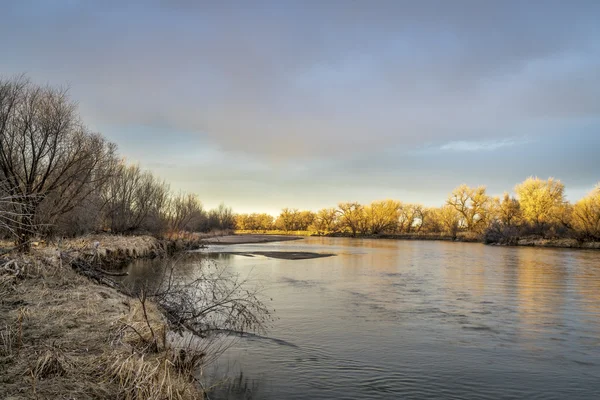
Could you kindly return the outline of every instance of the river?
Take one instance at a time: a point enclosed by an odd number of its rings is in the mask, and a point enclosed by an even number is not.
[[[600,251],[488,246],[472,243],[331,238],[306,238],[298,241],[208,247],[205,256],[261,283],[278,316],[265,336],[241,338],[216,362],[203,371],[205,379],[224,383],[212,391],[212,399],[600,399]],[[298,260],[289,260],[228,254],[255,251],[277,251],[333,253],[333,257]],[[130,266],[130,279],[151,275],[149,262],[139,261]]]

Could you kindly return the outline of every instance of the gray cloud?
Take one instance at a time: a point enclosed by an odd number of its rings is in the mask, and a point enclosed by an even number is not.
[[[195,180],[227,179],[249,185],[273,181],[293,192],[292,185],[274,171],[303,167],[291,172],[294,185],[320,186],[315,178],[352,182],[346,171],[363,168],[362,175],[379,174],[360,183],[384,192],[388,182],[427,190],[428,173],[413,173],[413,168],[429,172],[428,162],[438,168],[436,160],[409,155],[420,149],[445,149],[447,153],[471,153],[471,157],[513,157],[532,143],[560,142],[561,135],[588,135],[598,133],[600,112],[600,3],[596,1],[383,1],[372,2],[318,1],[197,2],[196,1],[10,2],[0,29],[0,46],[5,49],[0,74],[28,72],[33,79],[58,84],[69,83],[87,122],[120,143],[124,151],[156,169],[182,172],[181,185],[192,187]],[[582,158],[593,164],[595,158],[576,143],[559,169],[547,168],[576,181],[582,175],[573,168]],[[549,165],[556,161],[542,154],[516,160],[511,177],[532,174],[538,163]],[[476,178],[478,171],[463,167],[462,160],[439,174],[455,185],[461,176]],[[412,163],[390,163],[386,168],[368,168],[392,149],[401,149],[394,155]],[[481,167],[481,175],[493,176],[492,166]],[[191,167],[214,167],[201,175]],[[312,175],[315,168],[323,168],[321,175]]]

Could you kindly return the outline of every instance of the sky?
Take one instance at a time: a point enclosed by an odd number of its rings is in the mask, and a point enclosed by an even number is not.
[[[593,188],[600,179],[600,1],[478,1],[327,0],[315,1],[152,1],[0,0],[1,17],[0,30],[0,77],[24,73],[34,82],[69,87],[85,123],[117,144],[122,155],[170,182],[173,189],[197,193],[208,208],[224,202],[238,212],[278,212],[283,206],[315,210],[345,201],[369,202],[387,198],[440,206],[458,184],[486,185],[490,194],[498,195],[530,176],[555,177],[566,183],[568,200],[575,201]]]

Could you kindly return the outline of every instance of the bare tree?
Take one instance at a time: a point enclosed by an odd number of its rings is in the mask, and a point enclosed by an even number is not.
[[[131,233],[143,228],[156,232],[160,232],[165,228],[167,208],[169,204],[169,186],[155,177],[149,171],[142,171],[139,165],[127,165],[121,162],[107,184],[103,193],[106,224],[114,233]]]
[[[0,81],[0,179],[5,181],[8,195],[15,199],[22,211],[18,219],[11,226],[16,231],[22,244],[27,242],[36,224],[53,224],[60,215],[72,210],[77,204],[104,183],[108,179],[110,167],[114,161],[115,146],[98,134],[91,133],[80,121],[75,104],[69,99],[67,90],[35,85],[23,77]],[[39,213],[43,206],[45,213]]]
[[[199,222],[203,212],[202,205],[196,194],[190,194],[180,193],[172,197],[169,202],[168,213],[168,218],[169,230],[171,234],[190,229],[194,221]]]

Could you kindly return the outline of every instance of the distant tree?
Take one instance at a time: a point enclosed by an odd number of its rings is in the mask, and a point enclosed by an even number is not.
[[[334,208],[326,208],[318,211],[315,216],[311,228],[321,234],[325,233],[329,233],[337,231],[338,227],[338,211]]]
[[[300,211],[298,214],[295,230],[304,231],[308,230],[309,226],[312,225],[313,222],[315,218],[315,214],[311,211]]]
[[[360,203],[354,202],[349,203],[340,203],[338,206],[338,212],[340,216],[340,225],[344,228],[348,229],[351,233],[354,238],[357,233],[364,230],[365,224],[365,216],[364,207]]]
[[[459,229],[462,216],[453,206],[446,205],[438,209],[438,214],[437,216],[443,233],[446,233],[452,236],[456,236]]]
[[[425,206],[422,210],[423,218],[419,228],[420,231],[428,233],[439,233],[443,231],[442,224],[439,217],[440,209],[435,207],[425,208]]]
[[[168,204],[167,216],[169,231],[171,234],[186,230],[191,231],[193,226],[197,225],[203,213],[203,207],[197,195],[193,194],[180,193],[171,197]]]
[[[284,208],[277,219],[276,224],[279,229],[286,231],[293,231],[298,230],[297,227],[299,222],[300,214],[299,210],[297,209]]]
[[[144,171],[137,165],[128,165],[122,162],[118,167],[115,174],[111,177],[102,193],[105,205],[105,224],[115,233],[133,233],[141,229],[145,229],[157,233],[162,232],[165,227],[169,202],[169,186],[163,181],[157,179],[148,171]]]
[[[560,223],[565,210],[564,186],[560,181],[553,178],[546,180],[542,180],[536,177],[530,177],[522,183],[516,186],[515,190],[517,194],[524,220],[534,226],[538,231],[538,233],[542,233],[547,229],[549,224]]]
[[[428,215],[428,209],[420,204],[414,204],[411,206],[413,209],[413,228],[418,232],[422,231],[423,226]]]
[[[250,214],[239,214],[235,216],[236,224],[236,228],[240,230],[261,231],[267,231],[273,229],[274,219],[271,215],[264,213],[254,213]]]
[[[238,230],[252,230],[250,227],[250,219],[249,221],[250,214],[236,214],[235,217],[235,229]]]
[[[259,213],[261,214],[253,214],[255,221],[257,230],[265,231],[272,230],[274,227],[274,218],[272,215],[264,213]]]
[[[231,230],[235,229],[235,218],[231,207],[227,207],[223,202],[215,209],[208,214],[212,214],[212,217],[215,222],[213,224],[212,229]]]
[[[488,217],[489,206],[491,205],[491,198],[487,196],[485,186],[480,186],[475,189],[463,184],[453,190],[446,203],[457,211],[461,216],[462,225],[469,231],[475,231],[484,228]]]
[[[390,200],[385,200],[381,201],[374,201],[368,206],[364,208],[364,216],[368,225],[368,229],[371,234],[391,233],[395,230],[398,222],[398,215],[400,207],[400,203],[398,201]]]
[[[522,218],[522,214],[520,204],[518,200],[505,192],[503,195],[502,200],[497,202],[496,212],[498,220],[505,226],[512,226],[518,224]]]
[[[589,194],[575,204],[573,208],[572,219],[575,230],[579,233],[582,238],[587,239],[600,240],[600,182]]]
[[[398,214],[398,223],[397,228],[398,232],[405,233],[410,233],[414,231],[419,231],[423,222],[425,215],[423,206],[418,204],[400,203]]]

